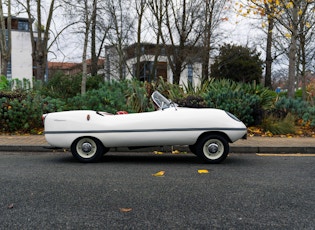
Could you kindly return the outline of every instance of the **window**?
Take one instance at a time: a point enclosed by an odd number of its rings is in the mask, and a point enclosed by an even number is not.
[[[18,30],[23,31],[29,31],[29,26],[28,21],[23,21],[19,20],[18,23]]]
[[[193,81],[193,65],[192,64],[188,64],[187,66],[188,74],[188,82],[192,83]]]

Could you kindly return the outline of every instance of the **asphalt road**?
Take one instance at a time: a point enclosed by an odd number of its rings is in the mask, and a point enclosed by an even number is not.
[[[203,164],[193,155],[156,155],[144,153],[118,153],[106,155],[101,163],[85,164],[76,162],[69,153],[25,153],[3,152],[0,155],[0,229],[193,229],[315,229],[315,157],[271,156],[259,156],[252,154],[231,154],[222,164],[216,165]],[[165,171],[164,176],[153,176],[160,171]],[[197,173],[200,169],[209,171],[207,173]]]

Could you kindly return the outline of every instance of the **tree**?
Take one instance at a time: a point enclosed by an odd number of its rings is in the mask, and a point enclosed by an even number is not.
[[[181,73],[187,63],[187,59],[186,58],[190,52],[190,47],[194,47],[200,38],[200,34],[195,34],[194,29],[197,25],[198,19],[200,15],[200,9],[199,4],[201,3],[197,0],[190,1],[184,0],[180,1],[180,4],[176,4],[177,2],[173,0],[166,0],[165,24],[166,28],[166,32],[162,36],[162,40],[164,45],[169,45],[169,49],[166,49],[169,63],[171,67],[173,74],[173,84],[179,84],[180,78]]]
[[[140,67],[141,45],[142,24],[144,17],[145,10],[147,6],[147,5],[146,1],[142,0],[135,0],[135,5],[137,17],[137,28],[136,35],[137,33],[136,44],[136,57],[137,59],[136,64],[136,68],[135,75],[138,79],[140,75]]]
[[[125,56],[124,48],[129,44],[133,34],[134,21],[132,17],[130,1],[116,0],[108,0],[104,6],[104,10],[106,14],[106,18],[107,22],[110,26],[108,32],[107,40],[109,44],[107,45],[115,49],[116,54],[117,58],[115,62],[115,66],[111,66],[113,70],[111,74],[115,73],[118,77],[121,80],[125,78],[126,57]]]
[[[19,5],[23,7],[26,12],[28,16],[32,48],[32,56],[35,63],[35,67],[36,71],[35,78],[38,80],[44,80],[46,71],[47,63],[47,57],[50,46],[48,46],[48,41],[50,38],[50,34],[51,24],[53,19],[53,15],[56,8],[55,4],[55,0],[51,0],[49,7],[44,6],[44,2],[41,0],[34,1],[30,0],[25,1],[18,1]],[[42,9],[47,9],[47,18],[43,19],[43,15]],[[35,18],[36,20],[35,26],[33,29],[33,22]],[[46,22],[44,25],[44,19]],[[56,37],[53,41],[56,41]]]
[[[161,47],[160,45],[162,42],[162,34],[163,36],[162,30],[163,30],[162,26],[163,22],[166,12],[166,6],[165,8],[166,1],[164,0],[149,0],[148,5],[149,5],[149,9],[152,14],[153,18],[150,22],[150,27],[153,28],[156,37],[156,41],[155,43],[156,47]],[[157,64],[159,55],[160,55],[160,49],[156,49],[155,51],[153,67],[153,71],[151,72],[155,73],[156,71]],[[152,76],[151,79],[153,79]]]
[[[305,14],[304,12],[299,13],[300,17],[299,22],[299,33],[298,37],[299,41],[298,50],[298,72],[301,77],[302,87],[302,96],[304,100],[307,98],[306,91],[307,83],[306,79],[307,71],[312,69],[312,61],[314,58],[314,48],[315,44],[314,39],[315,33],[314,35],[315,21],[315,15],[314,6],[315,1],[313,1],[313,6],[311,5],[305,6],[312,2],[309,1],[304,3]]]
[[[251,17],[257,19],[262,19],[263,21],[261,28],[264,32],[265,30],[267,35],[265,49],[266,56],[265,54],[265,81],[264,83],[265,87],[272,88],[272,65],[275,58],[272,53],[273,43],[273,37],[275,22],[274,16],[277,12],[277,7],[278,1],[270,0],[269,1],[263,0],[247,0],[247,3],[242,3],[238,4],[239,9],[238,10],[238,14],[245,17]]]
[[[272,60],[271,55],[271,46],[272,34],[275,28],[281,35],[274,44],[282,44],[280,52],[285,51],[288,57],[288,97],[294,97],[295,91],[295,85],[298,81],[298,75],[303,75],[303,66],[302,69],[302,74],[299,74],[298,68],[301,63],[305,65],[306,63],[300,55],[305,56],[306,52],[304,39],[307,37],[311,30],[310,29],[314,23],[314,8],[315,0],[292,0],[288,1],[280,0],[249,0],[246,2],[250,3],[245,8],[243,4],[240,4],[240,8],[246,9],[243,15],[248,16],[248,12],[253,12],[267,18],[268,28],[267,34],[268,33],[266,53],[266,80],[265,85],[269,86],[271,71],[271,64]],[[287,46],[284,45],[283,40],[287,42]]]
[[[221,45],[219,55],[215,59],[214,64],[211,65],[211,77],[216,78],[225,78],[230,79],[241,82],[250,82],[254,81],[259,82],[262,76],[262,69],[263,61],[259,58],[260,54],[256,50],[245,47],[234,45],[226,44],[222,46]]]
[[[1,54],[0,58],[1,62],[1,71],[0,75],[7,76],[8,61],[9,62],[10,61],[11,53],[11,0],[6,0],[5,4],[0,0],[0,27],[1,31],[0,36],[0,50]],[[3,5],[4,6],[5,5],[6,3],[7,9],[7,16],[5,20]]]
[[[213,48],[213,45],[217,34],[218,36],[217,30],[222,22],[229,19],[224,15],[224,13],[227,0],[208,0],[204,1],[204,5],[205,4],[202,8],[202,12],[200,20],[203,50],[202,57],[202,75],[204,80],[208,79],[210,71],[210,54]]]

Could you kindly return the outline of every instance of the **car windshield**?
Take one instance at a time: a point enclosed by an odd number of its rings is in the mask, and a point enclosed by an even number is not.
[[[171,101],[165,97],[160,93],[158,91],[154,91],[151,96],[152,99],[157,106],[161,109],[165,109],[171,107],[171,105],[173,105],[172,101]]]

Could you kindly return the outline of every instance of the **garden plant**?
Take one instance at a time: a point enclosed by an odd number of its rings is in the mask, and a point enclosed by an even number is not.
[[[205,107],[212,107],[226,110],[234,114],[249,127],[249,132],[253,134],[281,135],[296,134],[310,136],[314,135],[315,125],[315,108],[312,104],[313,100],[305,101],[298,97],[294,99],[288,99],[284,93],[280,95],[269,89],[254,83],[241,83],[225,79],[210,79],[197,88],[188,85],[183,87],[165,82],[160,79],[155,82],[141,82],[137,80],[130,80],[103,82],[99,78],[93,77],[88,78],[88,88],[86,93],[81,96],[79,80],[81,75],[69,77],[65,76],[60,76],[44,84],[35,81],[30,89],[30,83],[9,81],[4,78],[0,78],[0,133],[23,133],[42,134],[43,126],[41,119],[42,114],[58,111],[82,109],[88,109],[115,113],[120,110],[124,110],[130,113],[155,110],[150,100],[150,95],[156,89],[181,106],[200,108]]]

